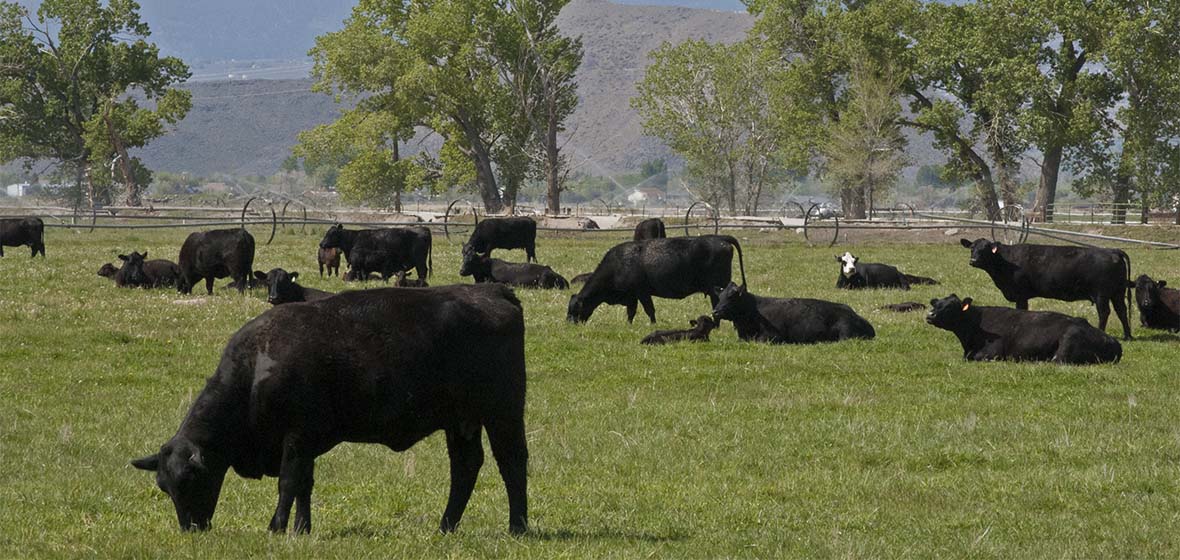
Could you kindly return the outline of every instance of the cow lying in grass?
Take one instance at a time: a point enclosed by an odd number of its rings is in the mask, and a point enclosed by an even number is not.
[[[953,294],[943,299],[933,299],[926,320],[930,325],[953,332],[961,343],[964,359],[975,361],[1008,360],[1015,361],[1048,361],[1066,364],[1088,364],[1120,361],[1123,352],[1119,342],[1083,319],[1053,312],[1036,312],[1000,307],[975,306],[971,298],[959,299],[957,295]]]
[[[567,289],[569,285],[565,278],[548,266],[530,263],[512,263],[482,255],[468,247],[463,250],[463,261],[459,272],[461,276],[472,276],[476,283],[495,282],[522,287],[549,289]]]
[[[289,303],[321,300],[335,294],[313,288],[303,287],[295,281],[298,277],[299,272],[288,272],[281,268],[275,268],[266,273],[255,271],[254,275],[258,283],[267,287],[268,291],[267,302],[273,305],[278,305]]]
[[[1180,330],[1180,290],[1166,287],[1166,280],[1155,281],[1147,275],[1140,275],[1134,284],[1136,304],[1140,313],[1141,324],[1145,327],[1176,332]]]
[[[701,316],[689,322],[692,328],[681,330],[659,330],[648,335],[641,340],[641,344],[656,345],[682,341],[700,341],[707,342],[709,338],[709,333],[719,325],[710,316]]]
[[[151,288],[174,287],[179,280],[180,272],[179,266],[174,262],[164,259],[145,260],[149,253],[133,252],[129,255],[119,255],[118,257],[123,263],[119,269],[108,263],[104,264],[98,271],[98,275],[111,278],[118,287],[140,287]]]
[[[820,300],[800,298],[783,299],[759,296],[749,293],[744,285],[732,283],[718,293],[718,302],[713,312],[715,319],[732,320],[741,340],[784,344],[801,344],[838,341],[855,338],[872,339],[876,335],[873,327],[847,305]]]
[[[841,271],[837,281],[836,287],[840,289],[890,288],[909,290],[911,285],[923,284],[928,285],[938,285],[937,281],[930,278],[909,275],[901,272],[895,267],[890,265],[877,263],[859,263],[859,258],[846,251],[843,255],[836,256],[836,261],[841,264]]]

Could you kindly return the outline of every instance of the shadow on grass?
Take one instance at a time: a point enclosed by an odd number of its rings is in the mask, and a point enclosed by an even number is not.
[[[633,532],[608,528],[596,530],[571,530],[567,529],[547,530],[530,530],[522,538],[543,541],[638,541],[652,543],[675,542],[687,540],[691,536],[686,533],[677,532],[661,535],[644,532]]]

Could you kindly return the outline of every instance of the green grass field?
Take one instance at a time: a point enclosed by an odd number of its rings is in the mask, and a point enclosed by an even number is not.
[[[154,452],[174,432],[234,330],[268,308],[262,290],[244,296],[220,289],[211,297],[117,288],[94,272],[121,252],[149,249],[150,257],[175,259],[186,231],[76,233],[55,228],[47,234],[48,259],[29,260],[26,248],[9,248],[0,263],[0,558],[85,557],[336,557],[351,558],[609,557],[1176,558],[1180,553],[1180,381],[1176,375],[1180,337],[1137,327],[1120,364],[1090,367],[964,362],[953,334],[925,325],[922,313],[892,314],[875,309],[885,303],[928,300],[954,292],[985,305],[1007,305],[983,272],[970,268],[955,235],[938,244],[875,243],[809,249],[796,234],[743,234],[749,289],[761,295],[815,297],[848,303],[877,327],[876,340],[798,347],[742,343],[728,323],[706,344],[644,348],[637,341],[653,329],[642,317],[628,326],[621,307],[601,307],[586,326],[565,323],[568,291],[519,291],[527,321],[530,534],[516,539],[507,534],[507,498],[490,454],[458,534],[436,533],[449,486],[445,444],[438,433],[402,455],[375,445],[343,444],[317,461],[312,536],[273,536],[265,530],[277,498],[276,479],[246,480],[229,473],[210,533],[181,534],[169,499],[127,461]],[[911,291],[836,292],[833,254],[851,249],[866,262],[885,262],[944,283]],[[338,291],[344,283],[315,274],[317,232],[281,233],[269,247],[260,228],[255,268],[296,270],[305,285]],[[538,256],[567,277],[590,270],[622,233],[593,236],[547,236],[539,240]],[[660,328],[680,328],[709,309],[706,297],[656,301]],[[1180,266],[1174,253],[1131,249],[1135,271],[1180,282]],[[436,236],[434,285],[470,280],[458,278],[459,240]],[[1031,308],[1058,310],[1097,320],[1089,305],[1034,299]]]

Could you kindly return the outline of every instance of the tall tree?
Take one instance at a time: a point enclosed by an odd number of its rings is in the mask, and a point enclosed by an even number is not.
[[[128,153],[129,149],[143,146],[165,132],[165,124],[174,124],[183,118],[191,105],[189,92],[172,88],[189,77],[188,67],[176,57],[160,57],[156,46],[146,41],[151,31],[138,17],[138,4],[131,0],[111,0],[104,5],[97,0],[43,0],[35,14],[12,2],[0,2],[0,115],[0,162],[53,160],[75,176],[78,195],[84,192],[90,206],[102,201],[101,183],[121,180],[126,187],[127,203],[136,205],[151,176],[139,160]],[[140,107],[137,96],[145,97],[154,107]]]

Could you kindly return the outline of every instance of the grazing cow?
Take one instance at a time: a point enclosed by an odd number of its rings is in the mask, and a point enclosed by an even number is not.
[[[171,497],[181,530],[209,530],[224,477],[231,466],[243,478],[279,477],[279,501],[269,525],[272,532],[285,533],[294,503],[294,532],[310,532],[314,460],[341,442],[379,443],[401,452],[438,430],[445,431],[452,486],[439,528],[446,533],[457,529],[483,462],[482,429],[486,432],[508,494],[510,532],[521,533],[527,528],[527,445],[524,418],[526,380],[523,312],[511,289],[497,284],[419,289],[392,288],[346,292],[320,301],[276,306],[246,324],[230,338],[215,374],[209,379],[174,436],[153,455],[132,461],[134,467],[156,472],[156,485]]]
[[[497,282],[515,286],[548,289],[567,289],[569,285],[565,278],[548,266],[529,263],[512,263],[478,254],[469,248],[464,251],[462,264],[459,272],[461,276],[472,276],[476,283]]]
[[[1141,325],[1145,327],[1176,332],[1180,331],[1180,290],[1166,287],[1167,283],[1163,280],[1155,281],[1147,275],[1140,275],[1134,283],[1136,304],[1140,313]]]
[[[871,324],[846,305],[827,301],[801,298],[784,299],[758,296],[749,293],[744,285],[740,286],[732,282],[721,291],[713,313],[715,319],[732,321],[741,340],[767,342],[779,344],[804,344],[840,341],[848,339],[871,339],[875,337],[875,331]]]
[[[432,241],[429,230],[425,228],[394,228],[359,230],[345,230],[341,223],[329,228],[320,244],[320,249],[337,248],[342,250],[351,270],[355,270],[358,278],[366,278],[370,272],[378,272],[385,281],[398,272],[409,269],[416,269],[419,278],[426,278],[429,272],[432,255]]]
[[[632,321],[640,302],[653,325],[656,321],[652,297],[681,299],[696,293],[706,294],[715,306],[717,300],[716,290],[731,282],[733,249],[737,249],[743,284],[745,280],[744,265],[740,243],[734,237],[722,235],[707,235],[698,237],[680,237],[627,242],[617,245],[608,251],[580,292],[571,297],[567,311],[567,321],[579,323],[586,322],[597,307],[603,304],[626,305],[628,323]]]
[[[574,277],[569,281],[571,285],[576,284],[582,284],[589,280],[589,279],[594,274],[592,273],[585,273],[579,274]]]
[[[646,336],[641,340],[641,344],[652,345],[664,344],[681,341],[709,341],[709,333],[719,325],[710,316],[701,316],[697,319],[689,321],[693,328],[682,330],[662,330],[656,331]]]
[[[509,218],[492,218],[477,223],[469,239],[464,246],[465,251],[468,246],[477,253],[489,255],[493,249],[525,249],[528,262],[537,262],[535,252],[537,223],[529,217],[511,217]]]
[[[422,278],[408,279],[407,276],[406,271],[401,271],[396,276],[395,286],[400,287],[406,287],[421,288],[430,287],[426,280]]]
[[[901,302],[903,303],[892,304],[888,304],[878,308],[885,311],[889,311],[903,313],[922,310],[926,309],[926,305],[918,302]]]
[[[15,246],[26,245],[31,248],[31,257],[35,257],[39,253],[45,258],[44,233],[44,223],[40,218],[33,217],[29,218],[10,218],[0,219],[0,257],[4,256],[3,246]]]
[[[640,222],[636,227],[634,232],[633,241],[639,241],[649,239],[666,238],[665,223],[659,218],[650,218]]]
[[[1112,302],[1116,313],[1123,326],[1124,339],[1132,339],[1131,329],[1127,314],[1127,306],[1131,301],[1130,275],[1131,263],[1126,253],[1117,249],[1112,249],[1024,244],[1006,245],[980,238],[973,242],[963,238],[960,245],[971,250],[970,266],[985,270],[1007,300],[1015,303],[1017,309],[1028,310],[1028,299],[1039,297],[1069,301],[1089,300],[1096,305],[1099,319],[1098,329],[1105,330]],[[1121,299],[1125,289],[1126,303]]]
[[[255,270],[254,275],[259,284],[267,286],[268,290],[267,302],[273,305],[278,305],[289,303],[320,300],[334,295],[333,293],[311,288],[304,287],[295,282],[298,277],[298,272],[288,272],[281,268],[276,268],[265,273]]]
[[[931,308],[926,318],[927,323],[955,334],[962,346],[964,359],[976,361],[1004,360],[1021,361],[1049,361],[1066,364],[1087,364],[1120,361],[1123,349],[1117,340],[1091,325],[1084,319],[1053,312],[1037,312],[999,307],[974,306],[971,298],[959,299],[957,295],[952,294],[944,299],[931,299]]]
[[[937,281],[929,278],[909,275],[901,272],[894,266],[876,263],[859,263],[859,258],[848,252],[834,257],[841,265],[841,271],[836,284],[838,289],[895,288],[909,291],[911,285],[918,284],[938,285]]]
[[[251,275],[255,248],[254,238],[248,231],[239,228],[190,233],[181,247],[179,258],[180,277],[177,283],[178,289],[181,293],[189,294],[197,282],[204,278],[208,295],[212,295],[214,279],[229,277],[233,278],[233,285],[241,293],[246,289]]]
[[[317,258],[319,265],[320,276],[323,277],[325,267],[327,267],[329,277],[334,274],[339,277],[340,258],[343,251],[336,247],[330,248],[319,248]]]

